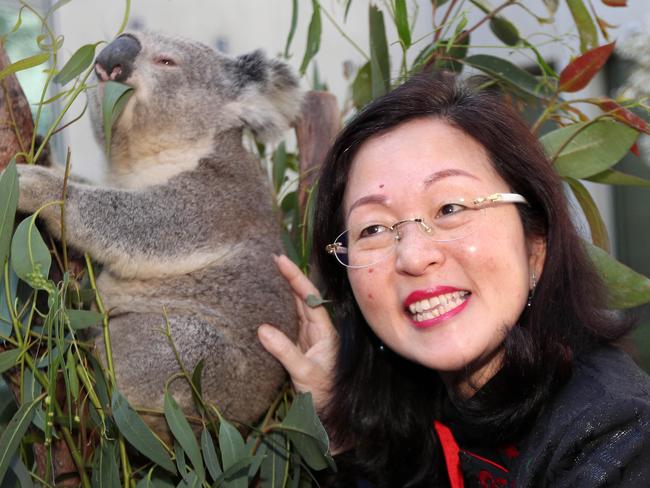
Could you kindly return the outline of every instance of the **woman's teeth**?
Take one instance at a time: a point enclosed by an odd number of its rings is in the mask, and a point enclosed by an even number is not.
[[[435,318],[451,310],[459,305],[466,300],[470,292],[466,291],[456,291],[456,292],[440,295],[409,304],[409,310],[412,315],[414,320],[418,322]]]

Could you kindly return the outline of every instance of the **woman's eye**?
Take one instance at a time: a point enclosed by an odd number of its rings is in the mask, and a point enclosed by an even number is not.
[[[453,215],[463,211],[467,208],[463,205],[455,203],[450,203],[442,206],[438,212],[437,217],[443,217]]]
[[[360,238],[372,237],[382,233],[389,230],[388,228],[382,225],[377,224],[373,224],[364,228],[360,233]]]
[[[156,59],[156,63],[162,65],[171,67],[176,66],[176,62],[172,59],[168,57],[160,57]]]

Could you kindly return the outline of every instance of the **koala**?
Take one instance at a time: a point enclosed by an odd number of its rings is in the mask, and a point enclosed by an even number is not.
[[[279,216],[275,213],[267,177],[258,159],[243,147],[242,135],[246,127],[261,141],[269,141],[281,134],[298,115],[302,99],[297,80],[286,65],[257,51],[232,58],[196,42],[152,32],[131,32],[120,35],[97,55],[95,69],[98,85],[90,97],[93,124],[99,144],[104,144],[100,105],[106,81],[114,80],[131,86],[135,90],[113,127],[106,184],[95,186],[81,182],[69,182],[65,212],[67,244],[91,255],[103,268],[96,283],[110,317],[110,335],[118,388],[134,407],[162,408],[165,381],[180,370],[171,347],[160,330],[165,328],[164,308],[176,347],[185,366],[190,370],[203,358],[202,388],[205,399],[217,405],[225,416],[250,425],[266,411],[285,380],[284,369],[259,345],[255,331],[262,322],[275,323],[294,340],[298,329],[292,293],[273,265],[272,254],[282,252]],[[61,171],[19,164],[19,211],[33,212],[45,202],[60,199],[63,181]],[[61,235],[60,208],[48,205],[39,215],[55,238]],[[191,393],[184,381],[173,381],[172,393],[186,412],[192,409]],[[153,416],[147,419],[157,431],[164,431],[162,418]],[[100,357],[106,353],[100,333],[95,334]]]

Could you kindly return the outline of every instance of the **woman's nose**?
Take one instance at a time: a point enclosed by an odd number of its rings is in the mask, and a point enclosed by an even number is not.
[[[408,274],[417,275],[423,274],[431,265],[439,265],[444,261],[445,257],[441,243],[437,242],[423,232],[418,229],[416,225],[408,225],[399,229],[400,233],[400,237],[396,244],[396,258],[395,265],[397,270]]]

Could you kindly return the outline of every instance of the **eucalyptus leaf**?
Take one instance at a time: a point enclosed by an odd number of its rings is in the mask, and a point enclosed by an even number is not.
[[[34,485],[29,472],[19,456],[14,456],[14,457],[11,463],[11,469],[18,480],[21,488],[33,488]]]
[[[196,473],[192,471],[177,484],[177,488],[201,488],[202,484],[199,478]]]
[[[72,351],[72,348],[69,348],[67,354],[65,369],[68,388],[75,400],[78,400],[79,396],[79,379],[77,375],[76,366],[76,359]]]
[[[520,35],[515,25],[507,19],[501,16],[495,16],[490,19],[489,26],[494,35],[506,45],[513,46],[517,45],[520,40]]]
[[[650,302],[650,279],[647,277],[636,272],[618,261],[603,250],[587,241],[583,241],[591,258],[600,274],[609,293],[608,300],[608,307],[615,309],[622,309],[635,307]]]
[[[74,53],[61,70],[53,79],[54,82],[64,85],[79,75],[91,65],[94,59],[97,43],[83,45]]]
[[[390,67],[388,49],[383,13],[379,8],[370,3],[369,10],[370,58],[372,97],[376,98],[388,92],[390,88]]]
[[[245,455],[240,458],[216,480],[213,486],[223,486],[226,488],[233,488],[243,486],[247,486],[247,476],[248,468],[253,460],[253,457],[249,455]]]
[[[172,433],[182,448],[189,458],[196,473],[201,481],[205,480],[205,473],[202,456],[194,433],[181,409],[169,391],[167,390],[164,395],[164,413],[169,427]]]
[[[13,349],[0,352],[0,373],[3,373],[11,368],[15,366],[21,353],[21,349]]]
[[[408,19],[408,13],[406,4],[406,0],[395,0],[395,22],[399,37],[402,44],[405,49],[411,46],[411,34]]]
[[[580,50],[584,53],[590,49],[595,48],[598,44],[598,36],[596,26],[583,0],[566,0],[566,1],[579,33],[580,41]]]
[[[289,52],[290,46],[292,42],[295,32],[297,23],[298,15],[298,0],[292,0],[292,16],[290,25],[290,29],[288,34],[284,52],[284,57],[288,59],[290,57]]]
[[[633,175],[621,172],[616,170],[609,169],[599,173],[595,174],[585,179],[597,183],[616,185],[647,187],[650,188],[650,180]]]
[[[584,123],[574,124],[548,133],[541,137],[540,141],[554,164],[557,171],[561,176],[581,179],[595,175],[608,169],[622,159],[639,136],[636,130],[612,120],[600,120],[593,123]]]
[[[19,71],[25,70],[42,64],[48,61],[50,57],[50,53],[41,53],[22,59],[10,64],[6,67],[0,71],[0,81],[6,78],[6,77]]]
[[[145,423],[129,405],[126,399],[114,388],[111,403],[112,407],[113,417],[118,428],[130,444],[142,454],[155,463],[172,474],[177,474],[174,464],[160,442]]]
[[[101,323],[103,319],[103,314],[94,311],[84,310],[67,309],[65,313],[68,319],[70,327],[75,330],[81,330],[97,324]]]
[[[248,454],[246,450],[244,441],[238,430],[231,424],[224,419],[221,419],[219,431],[219,444],[221,451],[224,476],[240,459],[249,458]],[[227,486],[230,488],[247,488],[247,473],[243,471],[243,475],[237,476],[229,481]]]
[[[482,54],[478,54],[465,58],[464,62],[469,65],[484,72],[500,81],[504,82],[525,94],[531,95],[538,98],[547,98],[552,95],[551,91],[545,84],[544,80],[541,80],[507,60],[494,56]]]
[[[176,460],[176,465],[184,480],[188,480],[189,470],[186,463],[185,454],[182,448],[178,442],[174,440],[174,456]]]
[[[260,482],[262,488],[283,488],[288,478],[289,456],[287,439],[281,432],[271,432],[265,439],[264,443],[267,445],[267,452],[260,466]]]
[[[217,457],[216,450],[210,433],[207,428],[204,427],[201,434],[201,446],[205,465],[213,480],[213,481],[219,478],[223,473]]]
[[[283,140],[275,150],[272,160],[272,175],[274,190],[278,194],[284,182],[287,165],[287,160],[288,160],[285,142]]]
[[[118,455],[115,442],[111,440],[102,440],[99,448],[95,450],[93,465],[92,484],[93,488],[121,488],[119,469],[117,459]]]
[[[38,404],[37,400],[21,405],[12,418],[0,436],[0,482],[4,479],[8,469],[12,462],[13,457],[32,420],[37,403]]]
[[[301,75],[304,75],[309,64],[313,57],[316,55],[320,48],[322,25],[319,0],[312,0],[312,15],[308,31],[306,50],[299,70]]]
[[[21,404],[26,404],[31,402],[41,395],[43,388],[41,384],[36,379],[31,369],[26,368],[24,372],[22,380],[21,399]],[[46,428],[45,415],[42,408],[35,408],[35,409],[32,421],[35,426],[44,433]]]
[[[357,72],[355,78],[352,84],[352,98],[355,108],[359,109],[363,107],[372,100],[372,90],[371,67],[370,62],[366,62]]]
[[[102,103],[102,113],[105,153],[108,155],[110,154],[110,149],[112,130],[113,125],[125,107],[126,104],[134,92],[132,87],[115,81],[107,81],[104,85],[104,93]]]
[[[18,277],[27,283],[35,289],[42,289],[51,291],[53,286],[47,279],[51,264],[51,256],[48,248],[35,224],[36,217],[33,215],[24,219],[18,226],[14,234],[11,245],[11,264]]]
[[[201,408],[202,388],[202,384],[201,380],[205,362],[203,358],[197,363],[192,373],[191,380],[194,387],[191,390],[192,396],[197,407],[197,409]]]
[[[590,229],[591,237],[593,243],[605,251],[609,253],[610,245],[607,230],[604,222],[595,202],[588,191],[580,181],[572,178],[565,178],[583,211]]]
[[[259,470],[261,465],[267,454],[268,450],[267,445],[263,442],[258,446],[257,450],[249,467],[248,476],[249,480],[253,479]]]
[[[4,270],[4,264],[8,257],[18,200],[19,190],[18,177],[15,160],[12,160],[10,163],[0,175],[0,270]],[[1,276],[2,280],[4,280],[4,276]]]
[[[312,294],[309,294],[305,299],[305,304],[311,308],[315,308],[327,303],[331,302],[330,300],[326,300],[322,298]]]
[[[315,411],[310,393],[296,395],[286,416],[279,427],[284,430],[299,454],[305,461],[309,467],[315,470],[321,470],[333,465],[333,461],[329,453],[329,441],[326,432]]]
[[[0,334],[1,334],[7,337],[11,336],[13,331],[9,303],[15,303],[19,279],[13,270],[9,265],[9,276],[8,291],[4,288],[8,285],[5,281],[4,276],[0,276]],[[3,265],[0,269],[4,269]]]

